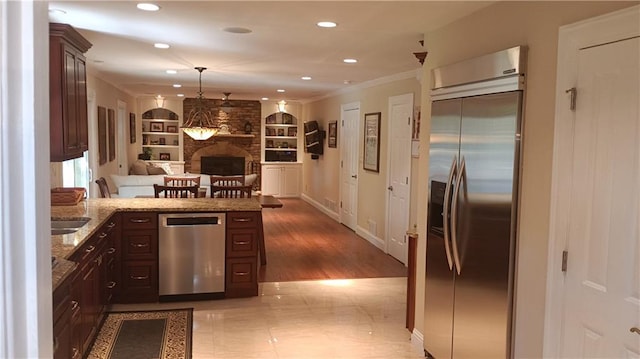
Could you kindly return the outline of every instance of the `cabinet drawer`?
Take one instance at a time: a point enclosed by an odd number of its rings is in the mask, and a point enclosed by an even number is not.
[[[256,228],[259,224],[258,218],[261,213],[259,212],[227,212],[226,219],[227,217],[227,228]]]
[[[252,257],[257,255],[258,243],[257,244],[258,231],[254,228],[236,228],[234,229],[228,229],[226,236],[226,253],[227,257]]]
[[[158,271],[156,262],[146,261],[133,261],[123,263],[122,268],[121,286],[119,296],[119,303],[130,303],[153,302],[158,301]]]
[[[132,229],[136,230],[141,229],[157,229],[158,224],[157,219],[158,215],[154,212],[126,212],[122,214],[122,225],[123,229]]]
[[[137,231],[130,230],[122,234],[121,248],[122,254],[122,260],[141,259],[155,260],[157,257],[157,232],[145,230]]]
[[[257,272],[257,257],[251,258],[229,258],[226,260],[225,289],[225,296],[226,298],[257,296],[258,295]]]

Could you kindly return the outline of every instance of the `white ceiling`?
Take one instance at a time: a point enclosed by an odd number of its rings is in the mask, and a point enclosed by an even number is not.
[[[195,96],[198,85],[198,73],[194,66],[208,67],[202,76],[204,97],[223,97],[222,92],[231,92],[230,99],[259,99],[264,96],[273,100],[302,101],[323,96],[348,86],[417,69],[421,65],[412,53],[429,50],[419,45],[424,33],[456,20],[492,3],[476,1],[199,1],[157,1],[161,11],[147,12],[136,9],[136,1],[50,1],[50,21],[71,24],[94,45],[86,54],[90,71],[98,72],[100,77],[135,96],[154,96],[158,94],[169,97],[182,93],[189,97]],[[226,27],[241,27],[251,29],[250,34],[236,34],[223,31]],[[338,22],[337,28],[325,29],[317,27],[316,22],[324,20]],[[163,50],[152,47],[155,42],[169,43],[172,48]],[[346,64],[341,61],[347,57],[359,59],[357,64]],[[178,70],[178,74],[165,74],[166,69]],[[183,84],[181,89],[172,88],[173,83]],[[301,76],[312,76],[310,81],[301,80]],[[286,93],[277,93],[276,89],[285,89]]]

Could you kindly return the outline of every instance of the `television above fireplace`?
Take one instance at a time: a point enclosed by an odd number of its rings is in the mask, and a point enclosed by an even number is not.
[[[231,175],[245,175],[245,157],[230,157],[208,156],[205,157],[201,157],[201,173],[203,174],[228,176]]]

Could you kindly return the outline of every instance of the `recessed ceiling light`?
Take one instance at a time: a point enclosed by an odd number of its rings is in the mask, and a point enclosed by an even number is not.
[[[101,64],[105,62],[102,60],[95,59],[97,60],[93,60],[93,63],[97,64]]]
[[[262,97],[261,100],[266,101],[270,99],[267,97]]]
[[[177,74],[177,71],[175,70],[173,70],[169,69],[171,70],[166,70],[166,73],[169,74]]]
[[[150,3],[139,3],[135,6],[139,9],[145,11],[157,11],[161,8],[158,5]]]
[[[337,26],[338,25],[334,22],[328,21],[322,21],[317,23],[317,26],[325,28],[332,28]]]
[[[277,89],[277,92],[282,93],[286,92],[285,91],[284,89]]]
[[[253,31],[251,29],[240,27],[227,27],[223,29],[223,31],[231,33],[240,34],[245,34],[250,33]]]
[[[342,61],[345,63],[357,63],[357,60],[355,59],[349,58],[347,58]]]
[[[304,76],[300,78],[303,80],[310,80],[313,78],[309,76]]]
[[[183,86],[180,84],[173,84],[173,87],[176,88],[180,88]]]
[[[185,95],[181,93],[179,93],[178,92],[177,97],[184,97]]]
[[[163,43],[155,43],[154,46],[155,48],[162,49],[166,49],[170,48],[170,45]]]
[[[342,82],[346,85],[350,84],[353,82],[350,80],[345,80]]]

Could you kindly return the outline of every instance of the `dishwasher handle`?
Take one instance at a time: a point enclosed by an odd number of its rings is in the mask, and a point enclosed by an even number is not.
[[[196,217],[171,217],[167,217],[162,221],[162,225],[166,227],[183,226],[201,226],[222,225],[224,224],[222,218],[218,216]]]

